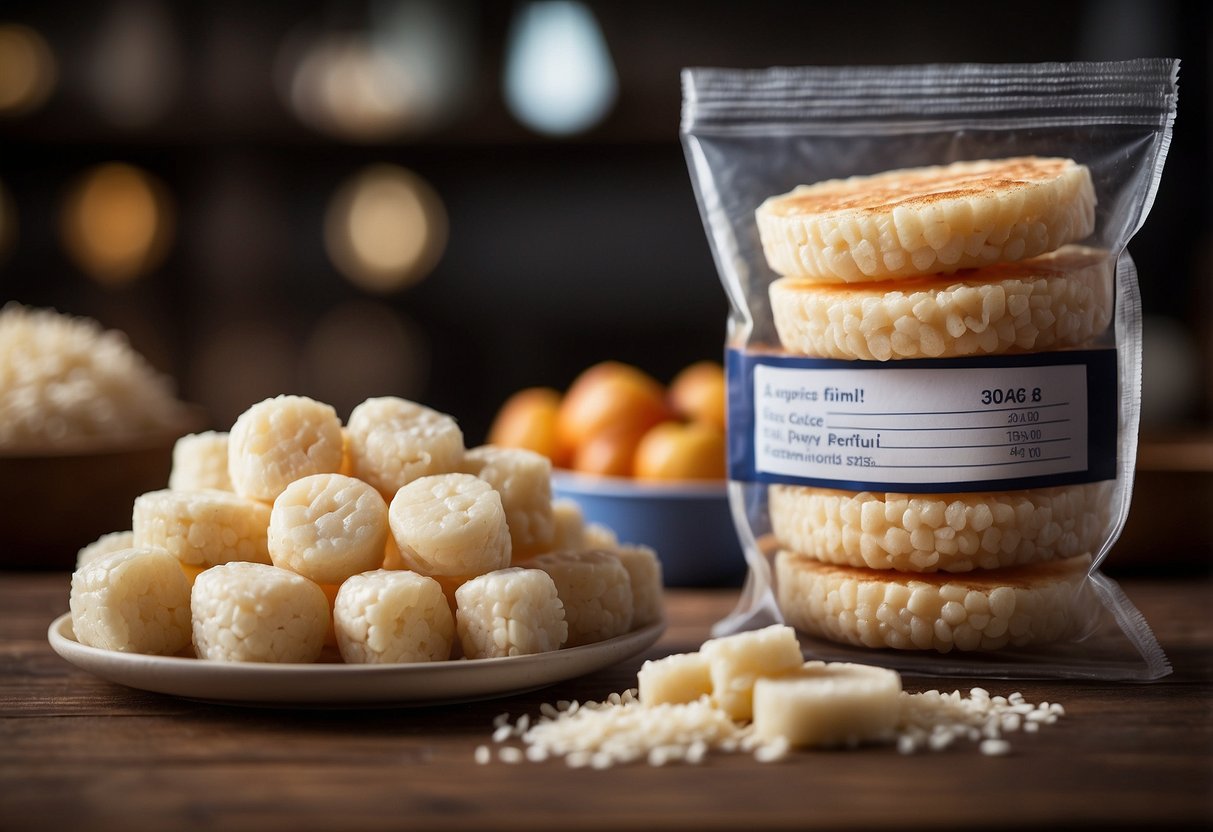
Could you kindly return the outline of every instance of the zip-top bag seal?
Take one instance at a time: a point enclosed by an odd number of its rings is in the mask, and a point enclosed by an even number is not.
[[[1130,506],[1141,403],[1141,309],[1137,272],[1125,246],[1144,222],[1155,197],[1176,115],[1178,60],[1142,59],[1122,62],[684,70],[681,135],[694,189],[720,279],[730,303],[725,354],[728,382],[729,500],[749,570],[736,610],[713,628],[717,636],[780,622],[794,625],[810,658],[879,664],[914,673],[1003,678],[1044,677],[1147,681],[1168,675],[1170,664],[1141,614],[1100,567],[1122,530]]]

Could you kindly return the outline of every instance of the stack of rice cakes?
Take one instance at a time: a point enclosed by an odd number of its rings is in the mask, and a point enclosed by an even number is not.
[[[130,531],[108,534],[81,551],[72,583],[71,606],[75,635],[81,643],[105,649],[160,654],[192,650],[200,658],[220,661],[311,662],[321,659],[325,645],[335,646],[346,663],[414,662],[534,654],[608,639],[661,619],[662,577],[655,553],[647,547],[620,545],[609,529],[585,524],[575,503],[551,500],[549,460],[529,451],[486,446],[466,450],[456,420],[413,402],[391,397],[366,400],[343,427],[332,407],[303,396],[280,396],[251,406],[228,431],[185,436],[176,445],[169,488],[136,498]]]
[[[755,214],[767,263],[780,275],[769,289],[776,331],[787,354],[846,360],[889,361],[1036,352],[1081,347],[1104,333],[1113,317],[1113,262],[1106,252],[1074,245],[1094,231],[1095,194],[1088,168],[1068,159],[1026,157],[903,170],[802,186],[764,201]],[[1075,634],[1085,618],[1076,597],[1084,585],[1092,553],[1107,532],[1110,482],[1023,490],[945,494],[855,492],[780,484],[769,487],[769,515],[779,548],[774,561],[778,603],[787,621],[805,632],[843,643],[909,650],[987,650],[1055,641]]]

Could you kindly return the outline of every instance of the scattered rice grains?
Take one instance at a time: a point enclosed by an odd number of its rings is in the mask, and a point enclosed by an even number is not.
[[[563,758],[567,767],[600,769],[643,761],[653,767],[672,763],[701,764],[709,753],[747,753],[763,764],[787,758],[792,748],[784,737],[764,742],[755,733],[751,723],[734,721],[706,695],[693,702],[643,706],[635,687],[599,702],[562,701],[542,704],[537,719],[525,714],[512,723],[509,713],[498,714],[493,723],[492,745],[482,743],[473,752],[476,764],[487,765],[495,760],[509,765]],[[1053,725],[1066,712],[1059,703],[1028,703],[1019,691],[1006,696],[994,696],[977,686],[964,696],[958,689],[946,694],[936,690],[900,694],[900,714],[892,742],[900,754],[907,755],[923,751],[943,751],[958,742],[976,743],[982,756],[1002,756],[1011,753],[1011,745],[1003,735],[1020,731],[1036,733],[1042,725]]]

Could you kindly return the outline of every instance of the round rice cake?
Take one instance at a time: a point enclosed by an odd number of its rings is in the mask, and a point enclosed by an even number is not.
[[[510,567],[472,578],[455,590],[456,608],[455,626],[464,656],[473,659],[537,654],[557,650],[569,638],[564,606],[553,578],[544,570]]]
[[[69,604],[75,636],[79,643],[101,649],[143,654],[174,655],[190,643],[190,584],[175,558],[161,549],[146,547],[128,547],[102,554],[88,561],[72,574]]]
[[[307,475],[338,472],[343,462],[343,437],[340,420],[332,406],[303,396],[281,395],[254,404],[239,416],[228,434],[228,470],[233,490],[244,497],[270,503],[292,482]]]
[[[409,571],[381,570],[368,571],[351,577],[342,583],[333,600],[333,622],[335,635],[341,656],[347,664],[372,664],[444,661],[450,658],[455,632],[454,618],[441,588],[435,580]]]
[[[270,505],[229,491],[212,490],[186,491],[163,489],[139,495],[134,501],[132,514],[133,544],[137,546],[162,548],[186,565],[206,567],[236,561],[272,563],[268,548],[268,529],[272,511]]]
[[[329,599],[319,585],[294,572],[267,564],[247,562],[231,562],[211,567],[197,576],[189,596],[192,621],[192,639],[198,658],[213,661],[290,663],[312,663],[320,657],[331,622]]]
[[[608,640],[625,634],[632,629],[635,615],[635,598],[629,573],[616,553],[604,550],[559,551],[540,555],[523,562],[523,567],[543,570],[551,576],[564,609],[567,626],[567,637],[563,646],[574,647]]]
[[[814,283],[798,278],[782,278],[771,283],[769,291],[774,322],[783,347],[790,352],[815,357],[855,360],[879,360],[948,357],[1041,351],[1081,345],[1104,333],[1112,319],[1114,261],[1105,251],[1077,246],[1067,246],[1058,251],[1018,263],[1006,263],[949,275],[847,285]]]
[[[1070,558],[1094,551],[1107,534],[1112,482],[1094,483],[1009,491],[944,494],[911,494],[888,492],[855,492],[824,488],[775,484],[768,489],[769,514],[774,535],[781,546],[821,562],[904,572],[927,573],[940,571],[958,573]]]
[[[775,557],[776,601],[787,623],[804,632],[836,642],[876,648],[946,652],[988,650],[1054,642],[1080,634],[1087,623],[1093,601],[1085,591],[1090,556],[958,576],[942,574],[917,575],[827,564],[781,549]]]
[[[876,281],[953,271],[1034,257],[1088,236],[1094,229],[1095,193],[1089,169],[1067,158],[1019,157],[888,171],[875,175],[823,181],[768,198],[755,212],[763,252],[771,268],[779,274],[830,282]]]
[[[338,584],[355,575],[381,568],[386,558],[386,542],[389,536],[388,506],[377,490],[363,481],[339,474],[315,474],[295,480],[279,494],[271,508],[267,536],[267,549],[274,565],[296,572],[320,584]]]

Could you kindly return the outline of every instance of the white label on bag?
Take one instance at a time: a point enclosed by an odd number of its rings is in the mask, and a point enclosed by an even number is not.
[[[760,364],[754,367],[754,464],[759,473],[820,480],[895,482],[909,484],[958,483],[1045,476],[1088,470],[1087,372],[1085,365],[919,369],[867,369],[855,373]]]

